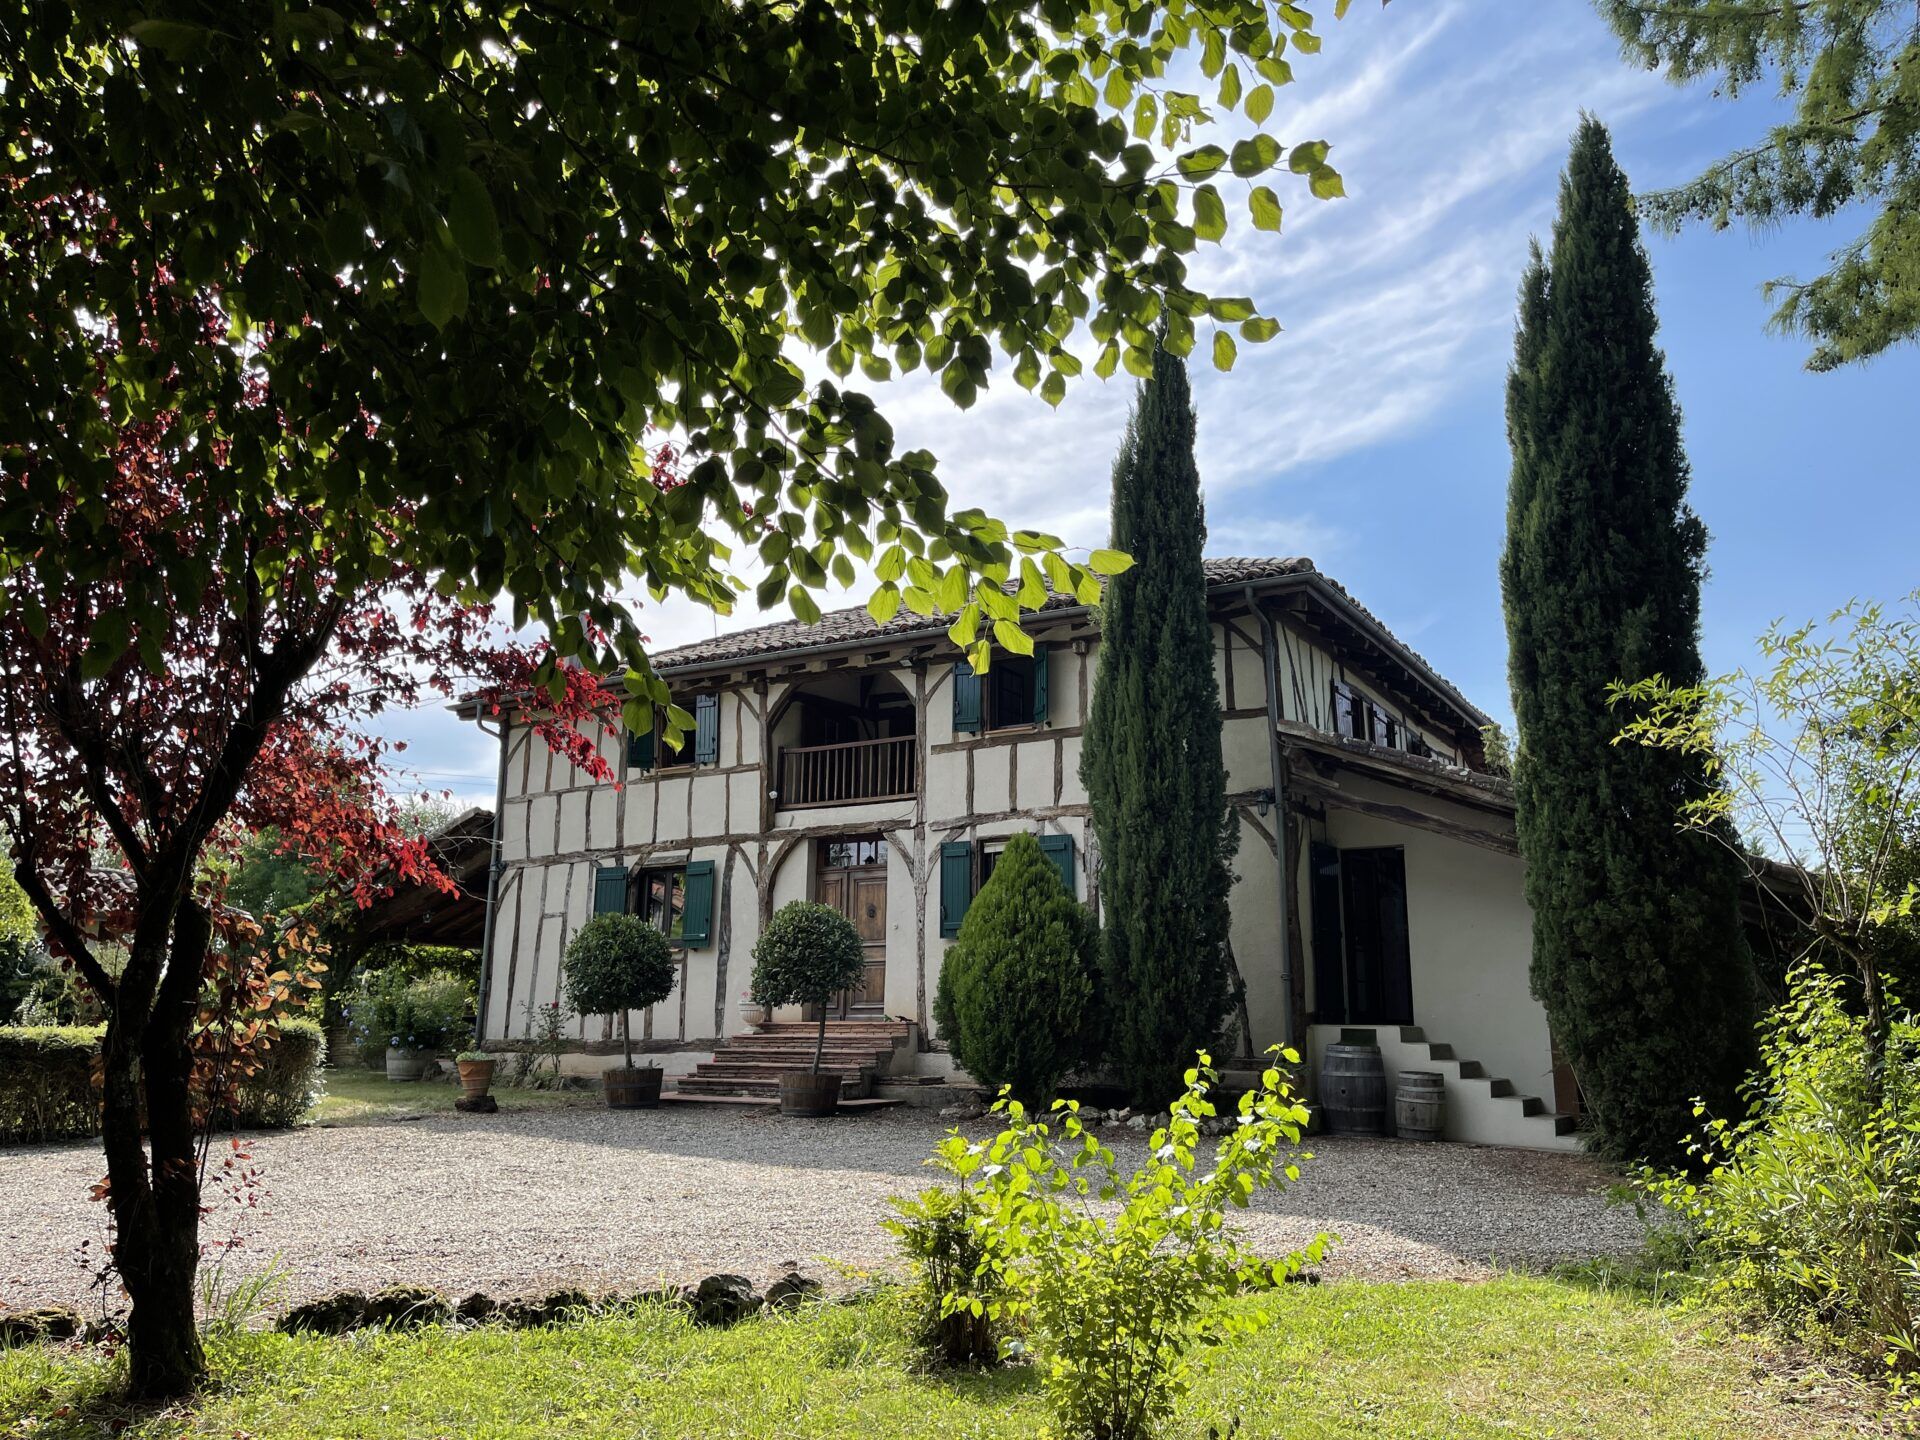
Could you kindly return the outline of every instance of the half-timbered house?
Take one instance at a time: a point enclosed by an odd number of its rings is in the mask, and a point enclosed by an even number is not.
[[[600,783],[547,750],[525,725],[501,724],[497,850],[484,946],[482,1029],[496,1044],[525,1038],[532,1008],[556,999],[566,940],[594,912],[618,908],[645,915],[673,939],[681,972],[671,999],[631,1018],[633,1032],[689,1093],[764,1084],[739,1038],[754,940],[777,906],[796,898],[821,899],[850,915],[867,946],[866,977],[831,1008],[840,1061],[927,1076],[951,1068],[929,1013],[944,952],[1010,834],[1035,831],[1074,894],[1098,907],[1101,871],[1078,764],[1100,642],[1095,612],[1059,595],[1025,623],[1037,646],[1031,658],[999,654],[985,676],[958,660],[941,621],[904,613],[880,625],[859,608],[727,634],[655,657],[696,730],[679,752],[611,728],[601,742],[620,783]],[[1345,1032],[1371,1031],[1393,1069],[1439,1069],[1447,1079],[1451,1136],[1556,1149],[1571,1144],[1544,1014],[1527,987],[1530,932],[1507,783],[1486,771],[1482,713],[1307,559],[1210,559],[1206,564],[1230,804],[1239,824],[1231,951],[1245,994],[1232,1027],[1242,1049],[1289,1041],[1314,1054]],[[605,1053],[610,1020],[569,1021],[580,1054]]]

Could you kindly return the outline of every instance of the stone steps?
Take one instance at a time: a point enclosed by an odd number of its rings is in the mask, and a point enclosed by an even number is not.
[[[1465,1142],[1554,1150],[1579,1150],[1574,1117],[1555,1113],[1546,1099],[1521,1093],[1511,1079],[1488,1075],[1481,1062],[1460,1058],[1451,1044],[1429,1041],[1420,1026],[1345,1027],[1336,1033],[1324,1026],[1322,1041],[1379,1044],[1391,1089],[1398,1071],[1429,1070],[1441,1074],[1447,1101],[1446,1138]]]
[[[811,1069],[819,1034],[817,1022],[773,1022],[746,1034],[730,1037],[719,1044],[712,1057],[678,1080],[678,1090],[688,1096],[777,1096],[780,1076]],[[912,1037],[915,1028],[909,1022],[880,1019],[829,1020],[821,1053],[821,1072],[840,1076],[844,1095],[849,1099],[867,1095],[876,1076],[887,1073],[898,1047]]]

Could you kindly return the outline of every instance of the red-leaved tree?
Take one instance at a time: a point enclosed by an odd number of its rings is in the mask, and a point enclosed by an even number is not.
[[[18,557],[0,578],[0,819],[15,871],[57,950],[98,997],[105,1011],[103,1122],[116,1265],[131,1302],[127,1325],[134,1395],[179,1395],[205,1372],[194,1317],[209,1050],[255,1044],[288,976],[216,940],[226,918],[204,862],[242,834],[267,828],[365,901],[382,882],[437,880],[426,841],[403,833],[383,783],[388,750],[369,725],[386,708],[477,689],[508,698],[545,688],[538,728],[554,747],[602,779],[609,774],[595,747],[601,722],[620,705],[596,678],[544,664],[540,649],[511,642],[486,607],[444,595],[429,576],[397,564],[376,580],[343,581],[330,562],[333,519],[302,504],[302,466],[321,462],[294,438],[280,438],[283,481],[270,501],[237,504],[220,483],[230,442],[192,441],[171,403],[175,372],[148,374],[143,413],[114,415],[116,482],[105,496],[66,491],[45,532],[111,535],[78,570],[40,553]],[[103,315],[98,383],[108,367],[148,364],[147,327],[197,327],[211,356],[231,348],[218,294],[172,288],[165,266],[154,266],[133,327]],[[81,201],[41,207],[42,264],[113,240],[113,222]],[[185,576],[166,607],[130,605],[128,597],[154,566]],[[20,495],[52,447],[9,453],[0,484]],[[242,364],[235,373],[250,405],[270,412],[275,399]],[[409,518],[400,504],[360,523],[394,531]],[[124,964],[110,965],[97,939],[109,933],[124,945]]]

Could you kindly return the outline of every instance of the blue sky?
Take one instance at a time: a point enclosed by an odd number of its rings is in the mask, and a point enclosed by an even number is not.
[[[1308,554],[1491,714],[1509,714],[1497,576],[1508,467],[1502,403],[1515,293],[1529,235],[1548,237],[1567,143],[1583,107],[1611,126],[1617,154],[1637,190],[1677,183],[1757,133],[1780,106],[1767,94],[1731,102],[1630,67],[1585,0],[1398,0],[1383,9],[1364,2],[1327,30],[1322,55],[1296,58],[1296,80],[1265,127],[1286,142],[1326,138],[1349,198],[1322,204],[1285,185],[1286,227],[1278,237],[1241,226],[1195,261],[1196,279],[1214,293],[1248,293],[1286,329],[1266,346],[1244,346],[1232,373],[1193,367],[1212,554]],[[1920,496],[1910,435],[1920,350],[1911,347],[1832,375],[1804,371],[1805,342],[1768,334],[1764,281],[1813,271],[1859,227],[1859,216],[1824,224],[1798,220],[1760,236],[1741,230],[1649,237],[1664,344],[1686,423],[1695,506],[1712,532],[1702,643],[1710,670],[1748,660],[1753,637],[1774,618],[1821,616],[1854,595],[1891,599],[1919,585]],[[919,376],[873,389],[906,444],[932,448],[954,499],[1087,547],[1104,543],[1109,467],[1134,386],[1123,377],[1103,384],[1089,376],[1054,411],[1001,376],[974,409],[960,413]],[[386,718],[425,786],[490,804],[494,754],[485,739],[436,710]],[[673,601],[643,617],[658,645],[674,644],[766,618],[745,609],[726,621]],[[861,603],[864,589],[826,603]]]

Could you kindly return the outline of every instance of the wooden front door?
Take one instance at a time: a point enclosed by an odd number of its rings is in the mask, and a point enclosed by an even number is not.
[[[885,980],[886,892],[886,843],[874,836],[857,839],[820,842],[815,894],[820,902],[833,906],[852,922],[863,943],[866,964],[862,983],[838,996],[829,1007],[829,1017],[839,1018],[854,1013],[877,1013],[883,1011]]]

